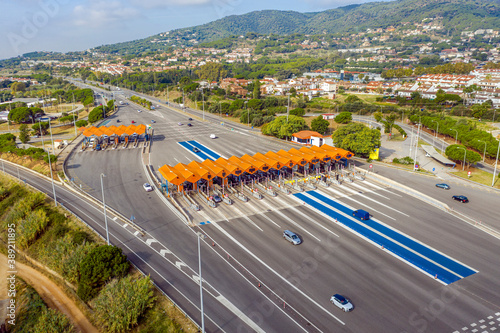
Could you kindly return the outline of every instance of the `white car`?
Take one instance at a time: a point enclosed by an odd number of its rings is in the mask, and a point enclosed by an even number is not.
[[[138,110],[138,112],[142,112],[142,110]]]
[[[148,183],[144,183],[143,186],[144,190],[147,192],[153,191],[153,187]]]
[[[210,137],[211,139],[215,139],[216,137],[216,135],[215,134],[211,134]]]
[[[339,294],[332,295],[330,301],[335,305],[341,309],[345,312],[349,312],[353,310],[353,306],[347,298]]]

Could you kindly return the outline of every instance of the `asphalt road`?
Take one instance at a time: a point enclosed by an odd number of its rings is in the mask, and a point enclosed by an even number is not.
[[[263,329],[272,332],[307,330],[361,332],[452,332],[486,319],[499,311],[499,241],[473,225],[407,195],[371,181],[342,185],[323,192],[349,205],[370,210],[378,219],[423,243],[479,271],[475,274],[446,286],[340,226],[333,221],[290,197],[267,198],[213,209],[203,206],[200,213],[190,212],[195,221],[212,221],[193,230],[205,232],[209,237],[203,253],[206,281]],[[134,214],[137,223],[144,227],[153,238],[176,254],[179,260],[197,270],[196,235],[172,214],[153,193],[144,193],[141,185],[145,180],[140,163],[139,150],[125,149],[113,151],[75,153],[69,163],[70,171],[89,191],[99,198],[99,172],[105,172],[106,203],[128,216]],[[134,106],[122,109],[111,121],[119,119],[126,123],[132,119],[144,124],[155,118],[155,141],[152,146],[151,163],[155,168],[164,164],[186,163],[198,157],[177,143],[184,140],[196,140],[224,157],[279,150],[287,144],[254,136],[242,127],[207,124],[195,118],[192,128],[185,126],[189,115],[170,110],[163,106],[158,110],[138,112]],[[496,228],[499,222],[493,209],[498,203],[498,194],[457,183],[448,191],[435,188],[436,180],[396,170],[376,167],[378,172],[445,202],[457,210]],[[241,317],[216,302],[209,302],[213,307],[211,318],[225,331],[233,331],[241,325]],[[345,315],[327,301],[337,291],[352,299],[356,310]],[[285,228],[294,229],[304,240],[303,244],[295,247],[283,240],[280,235]],[[453,194],[466,194],[472,202],[465,205],[450,201]],[[196,303],[196,286],[186,288],[185,294]],[[160,261],[146,260],[155,270],[162,266]],[[211,133],[217,134],[218,139],[209,139]],[[154,255],[146,248],[144,256]]]

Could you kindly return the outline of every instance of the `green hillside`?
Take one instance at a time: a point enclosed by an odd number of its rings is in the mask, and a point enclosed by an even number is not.
[[[412,24],[421,24],[425,18],[432,19],[444,27],[450,36],[458,35],[465,30],[490,29],[498,29],[500,25],[500,0],[397,0],[384,2],[372,2],[359,5],[352,5],[324,11],[311,13],[302,13],[291,11],[268,10],[256,11],[241,15],[233,15],[202,25],[174,30],[164,34],[160,34],[140,40],[98,47],[101,51],[113,53],[143,52],[148,51],[165,50],[170,46],[187,46],[233,36],[239,36],[251,32],[259,34],[276,34],[283,35],[296,33],[305,34],[314,34],[354,32],[364,31],[368,28],[385,28],[391,26],[400,26],[403,21]]]

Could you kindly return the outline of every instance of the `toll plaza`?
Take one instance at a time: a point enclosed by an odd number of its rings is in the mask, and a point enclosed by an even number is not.
[[[344,181],[351,182],[356,178],[362,179],[349,161],[355,154],[343,149],[324,145],[320,147],[303,147],[299,149],[282,150],[275,152],[257,153],[252,156],[247,154],[240,157],[232,156],[226,159],[221,157],[215,160],[206,159],[202,162],[193,161],[188,164],[179,163],[175,166],[165,165],[157,169],[160,175],[161,189],[169,197],[181,197],[195,210],[200,209],[196,201],[201,200],[214,208],[219,201],[230,204],[236,199],[247,201],[249,196],[261,199],[264,194],[276,196],[278,192],[289,194],[293,192],[301,192],[307,189],[315,189],[319,186],[329,186],[333,184],[339,184]]]
[[[153,130],[150,125],[138,124],[140,125],[118,126],[111,126],[107,127],[103,126],[99,127],[89,127],[91,128],[82,127],[79,129],[82,133],[84,137],[81,148],[81,151],[90,150],[100,151],[101,150],[121,148],[128,148],[130,142],[130,147],[137,148],[142,141],[143,146],[147,146],[152,136]]]

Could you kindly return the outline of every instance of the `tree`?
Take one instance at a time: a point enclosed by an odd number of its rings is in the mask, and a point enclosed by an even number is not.
[[[26,144],[30,139],[30,135],[28,126],[26,124],[22,124],[19,128],[19,132],[20,132],[19,136],[19,140],[24,144]]]
[[[346,124],[352,121],[352,114],[349,112],[341,112],[336,116],[334,120],[338,123],[341,124]]]
[[[293,109],[288,112],[290,113],[288,114],[297,116],[301,117],[305,115],[305,110],[302,108],[298,107],[298,108]]]
[[[21,82],[14,82],[10,87],[12,92],[14,93],[19,92],[24,92],[26,90],[26,86],[25,83]]]
[[[249,108],[255,110],[261,110],[264,102],[259,99],[252,99],[248,101],[247,106]]]
[[[40,123],[35,123],[32,127],[33,130],[40,135],[43,135],[47,134],[47,131],[49,127],[49,123],[47,122],[38,122]]]
[[[376,129],[370,129],[366,126],[360,123],[353,123],[341,127],[334,132],[332,136],[333,142],[335,146],[352,152],[355,154],[363,156],[368,156],[376,147],[380,147],[381,132]]]
[[[329,126],[329,122],[326,120],[322,118],[324,117],[320,115],[311,122],[311,128],[312,130],[322,134],[326,132]]]
[[[129,266],[126,256],[122,254],[122,250],[117,247],[109,245],[104,245],[95,248],[89,253],[85,257],[81,262],[79,266],[79,274],[77,294],[83,301],[88,301],[94,297],[105,283],[110,281],[113,277],[122,277],[128,272]]]
[[[278,117],[269,123],[263,126],[261,132],[266,135],[271,135],[280,138],[291,137],[291,135],[307,128],[307,125],[304,119],[298,116],[290,115],[287,123],[287,116],[282,116]]]
[[[445,153],[448,158],[455,161],[461,161],[463,164],[464,157],[464,153],[465,155],[465,162],[469,164],[474,164],[482,160],[482,158],[480,154],[474,151],[468,150],[465,146],[456,144],[457,145],[451,145],[446,148]]]
[[[199,70],[196,71],[196,73],[200,79],[209,81],[210,82],[214,81],[217,82],[221,79],[227,77],[228,72],[223,68],[225,67],[221,64],[216,63],[212,62],[210,62],[206,64],[201,66]]]
[[[9,112],[8,117],[9,120],[18,123],[26,122],[30,120],[31,120],[31,112],[29,108],[27,107],[20,107],[13,109]]]
[[[353,95],[348,95],[346,99],[345,100],[346,103],[352,103],[360,101],[360,100],[357,96]]]
[[[255,80],[253,90],[253,98],[256,99],[260,99],[261,95],[260,88],[260,82],[257,78],[257,80]]]
[[[88,121],[86,120],[82,120],[84,119],[76,121],[76,126],[79,127],[83,127],[88,125]]]

